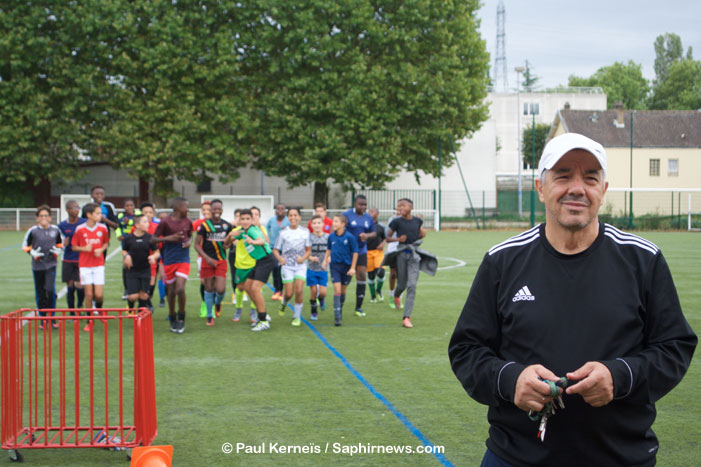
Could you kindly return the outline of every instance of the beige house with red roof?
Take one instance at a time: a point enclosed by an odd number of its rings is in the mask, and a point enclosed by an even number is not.
[[[615,213],[627,210],[628,195],[617,193],[615,189],[651,189],[647,191],[634,193],[634,211],[636,215],[657,213],[664,214],[681,209],[686,214],[690,201],[692,205],[691,211],[701,212],[701,193],[694,190],[701,190],[701,111],[661,111],[651,110],[631,112],[620,109],[597,111],[563,109],[558,111],[551,128],[549,139],[567,132],[580,133],[602,144],[606,150],[608,158],[607,178],[609,189],[603,209]],[[633,135],[631,144],[631,127]]]

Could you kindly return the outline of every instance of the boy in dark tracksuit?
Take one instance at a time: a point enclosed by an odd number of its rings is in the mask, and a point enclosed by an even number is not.
[[[48,206],[44,205],[38,208],[36,212],[37,224],[29,229],[24,238],[22,247],[25,252],[29,253],[32,258],[32,268],[35,285],[37,308],[42,309],[54,308],[55,282],[58,256],[61,252],[63,247],[63,236],[57,226],[51,225],[51,211]],[[54,322],[53,327],[58,329],[58,323]],[[45,316],[46,312],[40,312],[40,316]],[[43,330],[43,322],[38,325]]]
[[[420,268],[420,260],[419,255],[414,254],[412,248],[405,248],[397,257],[396,263],[397,275],[397,287],[394,293],[394,300],[396,309],[401,309],[401,294],[407,289],[402,325],[407,328],[412,328],[411,315],[413,309]],[[389,226],[388,242],[397,242],[401,245],[412,245],[426,235],[425,231],[422,227],[423,220],[411,215],[413,204],[411,200],[405,198],[398,201],[397,207],[402,215],[392,221]]]

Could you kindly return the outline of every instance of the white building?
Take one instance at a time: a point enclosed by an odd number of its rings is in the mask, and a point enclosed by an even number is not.
[[[491,119],[495,121],[499,149],[496,156],[496,177],[512,177],[518,174],[519,117],[521,131],[532,124],[533,116],[530,112],[532,108],[535,112],[535,123],[540,124],[544,123],[551,124],[557,112],[567,107],[574,110],[593,110],[604,111],[607,107],[607,98],[601,88],[565,88],[560,92],[537,92],[489,93],[488,98],[491,103],[490,108]]]
[[[481,210],[483,206],[490,210],[496,208],[496,130],[494,118],[489,118],[472,138],[462,141],[456,156],[456,161],[447,168],[444,163],[443,175],[440,180],[441,202],[441,217],[462,217],[471,215],[471,208],[465,189],[467,187],[474,210]],[[396,189],[407,189],[411,188],[439,190],[439,179],[420,172],[418,185],[414,173],[404,172],[386,186],[387,190]],[[442,155],[444,162],[453,157],[449,141],[442,141]]]
[[[460,217],[472,215],[472,208],[479,217],[483,208],[490,211],[497,208],[497,184],[502,179],[517,184],[518,167],[519,115],[521,131],[533,122],[532,108],[535,113],[535,123],[551,123],[558,110],[567,108],[582,110],[606,110],[607,99],[601,88],[565,88],[562,92],[504,93],[488,93],[490,117],[470,139],[462,141],[457,156],[460,166],[456,163],[444,169],[440,182],[441,198],[441,215],[445,217]],[[413,173],[404,173],[387,185],[387,189],[407,189],[414,188],[439,190],[439,178],[420,173],[418,185]],[[443,142],[443,158],[451,157],[449,142]],[[523,177],[529,174],[523,171]],[[469,197],[465,190],[466,185]]]

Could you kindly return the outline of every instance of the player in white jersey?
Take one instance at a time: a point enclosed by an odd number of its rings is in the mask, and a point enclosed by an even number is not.
[[[300,227],[301,214],[298,208],[289,208],[287,215],[290,225],[278,234],[273,251],[274,256],[281,266],[281,271],[284,293],[279,312],[281,316],[284,316],[287,304],[294,294],[295,298],[292,326],[301,326],[301,313],[303,305],[303,294],[307,271],[306,259],[311,255],[311,242],[308,230]]]

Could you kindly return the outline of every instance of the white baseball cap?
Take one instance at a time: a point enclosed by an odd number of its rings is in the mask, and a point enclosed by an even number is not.
[[[550,140],[545,147],[538,165],[538,173],[540,177],[545,170],[550,170],[559,160],[563,156],[572,150],[581,149],[591,153],[598,161],[602,169],[604,177],[606,176],[607,162],[606,152],[601,144],[585,136],[575,133],[565,133]]]

